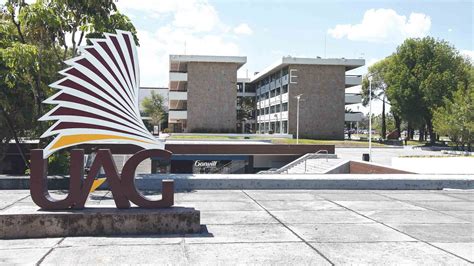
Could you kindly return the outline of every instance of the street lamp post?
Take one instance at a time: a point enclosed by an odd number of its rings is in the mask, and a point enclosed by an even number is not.
[[[372,81],[373,77],[371,76],[368,77],[369,83],[369,160],[371,163],[372,159],[371,153],[372,147],[372,110],[371,106],[372,94]]]
[[[296,136],[297,134],[296,138],[297,136],[296,144],[299,144],[299,107],[300,99],[302,95],[303,94],[300,94],[294,97],[297,99],[297,131]]]

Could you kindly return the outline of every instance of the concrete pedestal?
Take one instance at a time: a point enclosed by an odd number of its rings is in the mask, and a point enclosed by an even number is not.
[[[161,209],[149,209],[133,208],[125,210],[116,209],[114,206],[93,208],[87,208],[83,210],[61,211],[44,211],[32,206],[14,206],[0,214],[0,238],[5,239],[30,238],[79,236],[129,235],[148,234],[191,234],[200,232],[200,212],[192,208],[176,207]]]

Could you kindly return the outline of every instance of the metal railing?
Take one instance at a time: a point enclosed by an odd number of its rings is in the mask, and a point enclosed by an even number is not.
[[[259,172],[259,174],[263,174],[268,173],[275,174],[288,173],[288,170],[298,165],[303,162],[305,163],[305,174],[307,167],[306,162],[308,159],[325,158],[326,158],[326,162],[329,158],[333,159],[337,158],[337,155],[333,154],[328,154],[330,153],[326,150],[318,150],[317,152],[313,153],[309,153],[304,155],[276,170],[271,170],[263,171]]]

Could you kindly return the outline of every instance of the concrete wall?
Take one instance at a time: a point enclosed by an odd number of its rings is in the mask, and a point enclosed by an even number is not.
[[[409,172],[379,165],[375,165],[371,163],[362,162],[354,161],[350,161],[350,173],[353,174],[412,174],[412,172]]]
[[[291,65],[288,69],[298,69],[292,74],[298,76],[292,80],[297,82],[297,84],[289,84],[289,134],[296,134],[297,106],[295,96],[299,94],[303,94],[300,104],[300,137],[308,137],[320,139],[344,139],[344,133],[345,95],[345,66],[299,65]]]
[[[254,168],[279,168],[295,160],[301,156],[295,155],[255,155],[254,158],[253,163]]]
[[[237,117],[236,108],[237,90],[236,92],[237,72],[238,65],[230,63],[218,63],[190,62],[188,65],[188,89],[187,112],[187,132],[194,132],[198,129],[205,129],[215,131],[225,130],[234,132],[236,128]]]

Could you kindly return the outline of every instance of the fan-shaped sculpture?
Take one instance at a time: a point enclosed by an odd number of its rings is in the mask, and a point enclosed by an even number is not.
[[[59,72],[64,78],[50,85],[52,87],[60,91],[43,102],[57,105],[40,119],[42,121],[57,120],[40,138],[56,135],[55,139],[45,148],[43,155],[45,159],[51,154],[60,149],[84,143],[121,143],[134,144],[147,149],[164,149],[164,143],[153,136],[146,128],[140,116],[138,97],[139,85],[139,66],[136,48],[132,33],[118,30],[116,34],[105,34],[105,39],[90,39],[93,45],[82,47],[80,55],[65,62],[70,67]]]

